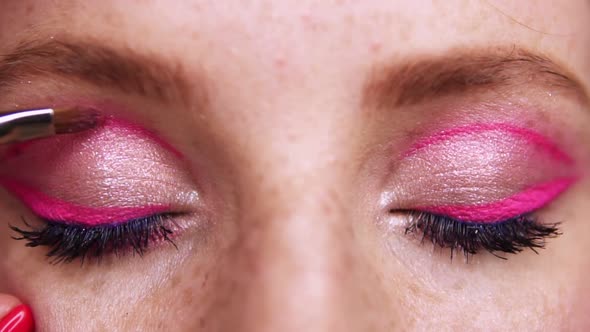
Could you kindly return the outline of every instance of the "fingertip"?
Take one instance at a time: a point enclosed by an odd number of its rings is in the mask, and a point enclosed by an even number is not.
[[[21,304],[21,301],[15,297],[10,295],[4,294],[0,294],[0,320],[5,316],[17,306]]]
[[[30,308],[26,305],[22,304],[18,299],[12,296],[4,294],[0,294],[0,332],[31,332],[35,330],[33,315]]]

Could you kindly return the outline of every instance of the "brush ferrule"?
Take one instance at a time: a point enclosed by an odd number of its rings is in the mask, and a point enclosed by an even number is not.
[[[4,144],[18,142],[27,140],[55,135],[54,116],[54,109],[39,109],[37,110],[29,110],[10,113],[6,113],[0,114],[0,144]]]

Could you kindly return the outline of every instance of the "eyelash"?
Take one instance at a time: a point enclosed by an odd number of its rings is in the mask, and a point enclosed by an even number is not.
[[[21,235],[12,239],[27,241],[26,247],[45,246],[51,248],[46,255],[52,264],[67,263],[79,259],[83,262],[89,258],[99,260],[106,255],[113,253],[119,257],[130,251],[142,257],[154,240],[164,240],[176,247],[170,237],[173,233],[168,223],[173,222],[174,214],[159,214],[122,223],[90,227],[45,220],[46,225],[39,229],[33,229],[25,220],[25,225],[32,229],[26,230],[11,225],[12,230]],[[557,224],[540,224],[532,215],[525,215],[494,223],[477,223],[460,221],[446,216],[417,211],[408,211],[410,223],[405,230],[406,234],[421,233],[423,242],[427,239],[436,246],[450,249],[452,258],[455,251],[461,251],[467,259],[472,255],[484,250],[501,259],[508,259],[498,253],[516,254],[528,248],[537,253],[537,249],[544,249],[547,239],[561,235]]]
[[[46,225],[38,229],[34,229],[24,220],[24,224],[31,230],[24,230],[14,226],[9,226],[12,230],[20,234],[20,237],[13,237],[14,240],[27,240],[26,247],[32,247],[45,246],[51,248],[46,255],[52,264],[69,263],[79,258],[83,264],[85,260],[96,260],[100,261],[102,257],[112,253],[120,257],[129,252],[142,256],[154,241],[164,240],[176,247],[175,243],[170,238],[173,232],[169,225],[173,220],[174,214],[158,214],[121,223],[96,226],[86,226],[45,220]]]
[[[410,211],[410,221],[405,230],[405,234],[422,233],[422,244],[427,238],[433,244],[442,248],[449,248],[451,252],[451,260],[455,251],[461,251],[468,261],[470,255],[474,255],[484,250],[501,259],[508,259],[498,253],[517,254],[528,248],[537,253],[537,249],[544,249],[547,239],[561,235],[557,224],[541,224],[531,215],[524,215],[494,223],[477,223],[460,221],[446,216],[417,211]]]

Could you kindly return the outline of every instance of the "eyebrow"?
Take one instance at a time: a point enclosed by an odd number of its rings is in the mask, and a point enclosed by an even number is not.
[[[572,93],[588,103],[588,96],[581,82],[566,70],[548,57],[518,47],[503,48],[499,47],[490,49],[452,50],[440,56],[418,56],[409,61],[377,66],[372,71],[364,87],[363,105],[374,108],[392,108],[415,105],[423,101],[471,92],[503,88],[508,89],[523,86],[535,86],[554,90],[557,89]]]
[[[588,97],[582,84],[570,73],[548,57],[520,48],[505,48],[461,50],[451,50],[440,56],[423,55],[408,61],[375,67],[364,87],[363,105],[381,108],[392,108],[417,104],[426,100],[482,89],[492,89],[498,87],[515,87],[525,83],[552,89],[556,88],[571,92],[587,101]],[[89,82],[93,84],[164,101],[180,101],[186,103],[194,94],[203,104],[208,98],[203,85],[190,84],[180,63],[139,54],[130,49],[115,49],[96,42],[76,42],[52,39],[48,41],[30,40],[22,43],[9,53],[0,56],[0,91],[32,77],[42,75],[57,75]]]
[[[190,89],[190,85],[180,64],[145,55],[138,54],[130,49],[117,49],[91,42],[72,42],[53,39],[45,42],[34,40],[23,42],[10,52],[6,54],[0,54],[0,91],[11,88],[20,82],[36,76],[46,76],[51,75],[76,79],[106,88],[116,88],[122,91],[164,101],[186,101],[190,96],[189,92],[201,91],[194,88]]]

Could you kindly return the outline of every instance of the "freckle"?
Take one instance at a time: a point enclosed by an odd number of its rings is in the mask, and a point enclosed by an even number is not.
[[[95,326],[93,327],[98,331],[107,331],[107,329],[104,323],[100,322],[97,322]]]
[[[529,120],[525,120],[524,123],[525,127],[528,127],[526,128],[534,126],[535,122],[535,121],[528,119]]]
[[[32,4],[30,4],[26,6],[25,10],[25,14],[28,15],[32,14],[33,10],[34,12],[35,6]]]
[[[124,21],[123,21],[121,16],[111,13],[105,13],[102,18],[103,18],[105,25],[116,28],[120,28],[124,26]]]
[[[318,22],[311,17],[311,15],[307,14],[303,14],[302,16],[301,14],[301,19],[304,26],[304,27],[313,31],[317,31],[319,27],[319,26]]]
[[[201,273],[201,267],[199,266],[195,266],[195,267],[192,272],[192,276],[194,277],[198,277]]]
[[[192,41],[193,40],[195,40],[199,39],[199,33],[195,31],[193,31],[190,36],[191,36]]]
[[[99,280],[92,284],[90,288],[93,293],[98,294],[102,291],[102,289],[104,286],[104,282],[103,280]]]
[[[277,58],[274,60],[274,64],[276,68],[280,70],[284,69],[287,65],[285,58],[280,57],[282,58]]]
[[[278,197],[280,195],[280,191],[279,187],[275,186],[273,186],[268,190],[270,198],[271,197]]]
[[[182,302],[183,306],[189,306],[193,304],[194,298],[192,293],[192,289],[188,288],[186,288],[183,292]]]
[[[180,276],[176,275],[178,276],[174,276],[171,281],[171,288],[174,288],[179,285],[181,280]]]
[[[382,43],[378,42],[372,42],[370,46],[370,50],[373,54],[377,54],[381,52],[382,48]]]
[[[192,11],[201,11],[202,7],[201,9],[202,5],[197,2],[196,2],[192,4]]]
[[[286,58],[281,56],[276,58],[272,61],[272,65],[273,65],[276,71],[276,78],[278,82],[285,82],[288,76],[286,72],[287,71],[288,63],[286,59]]]
[[[333,211],[333,210],[330,204],[326,202],[324,203],[323,204],[322,209],[325,214],[325,216],[329,216],[332,215]]]
[[[344,20],[347,26],[348,25],[353,25],[355,22],[355,16],[351,15],[346,15],[344,19]]]
[[[297,134],[293,132],[288,132],[287,135],[287,139],[289,143],[296,143],[298,140],[298,134]]]

